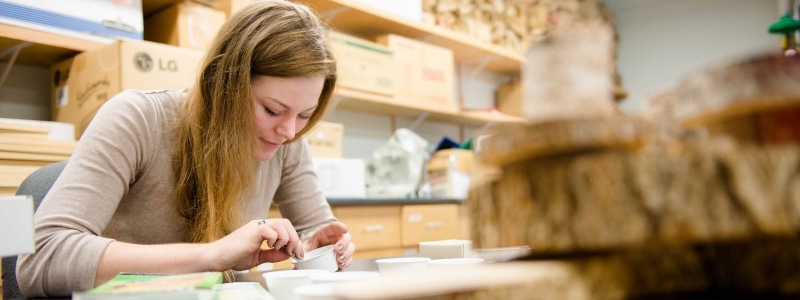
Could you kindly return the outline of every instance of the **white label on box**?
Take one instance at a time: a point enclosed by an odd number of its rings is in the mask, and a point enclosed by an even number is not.
[[[0,197],[0,256],[10,256],[27,253],[34,252],[34,241],[33,218],[34,209],[33,200],[30,196],[16,196],[12,197]]]

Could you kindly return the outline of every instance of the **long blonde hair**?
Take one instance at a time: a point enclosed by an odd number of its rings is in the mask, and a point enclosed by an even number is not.
[[[254,112],[250,86],[251,78],[258,75],[281,77],[307,77],[324,76],[325,80],[317,108],[306,125],[291,142],[297,140],[317,123],[328,108],[336,81],[336,65],[326,38],[325,28],[310,9],[302,5],[284,1],[254,1],[231,16],[222,27],[206,53],[196,84],[189,92],[181,108],[176,124],[176,141],[174,146],[173,161],[176,183],[175,197],[182,215],[188,219],[188,237],[190,242],[212,242],[234,231],[241,223],[238,204],[253,186],[258,163],[254,154],[256,146]]]

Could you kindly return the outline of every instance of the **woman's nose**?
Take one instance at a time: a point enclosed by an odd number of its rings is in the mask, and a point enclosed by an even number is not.
[[[296,133],[295,128],[295,123],[293,119],[294,118],[286,118],[286,120],[282,121],[277,128],[277,133],[282,136],[287,140],[289,140],[293,139]]]

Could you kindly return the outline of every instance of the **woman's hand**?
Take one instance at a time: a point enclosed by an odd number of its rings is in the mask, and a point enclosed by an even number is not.
[[[305,248],[308,250],[312,250],[324,246],[334,244],[334,252],[337,258],[337,262],[341,269],[348,267],[352,262],[352,256],[355,251],[355,246],[352,241],[346,225],[340,222],[334,222],[324,226],[317,230],[314,234],[306,243]]]
[[[231,269],[236,270],[246,270],[266,262],[276,262],[288,259],[288,253],[294,253],[295,257],[302,258],[304,253],[301,243],[296,231],[288,219],[267,219],[265,220],[253,220],[230,234],[210,244],[211,251],[209,251],[213,265],[212,269],[218,271]],[[262,249],[262,244],[265,240],[271,249]]]

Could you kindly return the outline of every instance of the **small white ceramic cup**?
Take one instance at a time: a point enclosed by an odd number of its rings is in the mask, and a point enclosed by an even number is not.
[[[393,258],[379,259],[375,261],[381,274],[397,274],[419,272],[424,272],[428,267],[428,262],[431,258],[423,257],[401,257],[397,258]]]
[[[428,267],[433,270],[434,269],[444,269],[461,268],[475,265],[484,262],[484,259],[478,258],[453,258],[449,259],[436,259],[428,261]]]
[[[381,275],[377,272],[367,271],[349,271],[347,272],[338,272],[315,274],[310,277],[312,284],[324,284],[328,283],[349,282],[369,279],[378,277]]]
[[[322,273],[327,273],[330,271],[324,270],[308,269],[310,270],[287,270],[283,271],[267,272],[263,274],[268,292],[277,299],[284,300],[293,300],[298,299],[294,293],[294,289],[300,286],[311,284],[310,276]]]
[[[339,268],[334,251],[334,245],[328,245],[310,251],[305,253],[303,259],[299,261],[292,259],[292,262],[298,270],[303,269],[313,269],[326,270],[332,272],[336,272]]]

